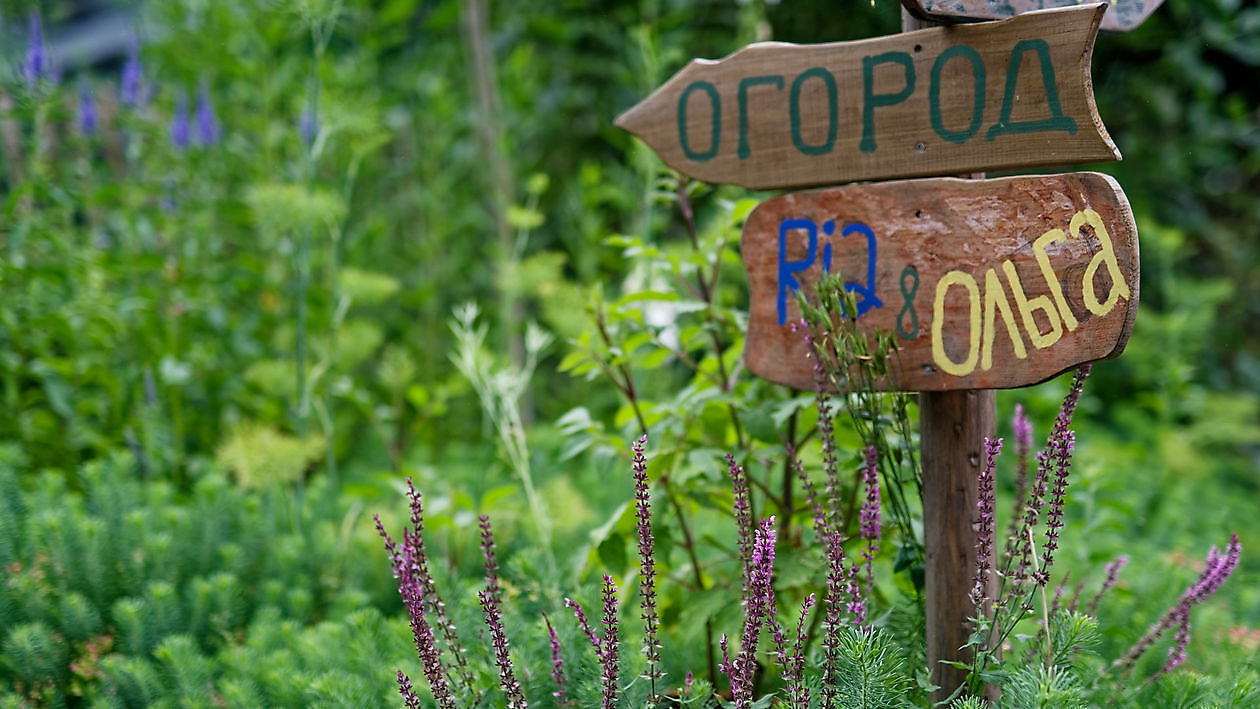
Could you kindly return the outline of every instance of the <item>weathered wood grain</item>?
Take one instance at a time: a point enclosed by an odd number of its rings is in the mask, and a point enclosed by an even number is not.
[[[800,318],[795,291],[799,287],[809,294],[830,257],[830,272],[842,274],[857,303],[859,331],[896,333],[898,347],[887,380],[878,383],[883,390],[930,391],[1021,387],[1034,384],[1082,363],[1118,356],[1127,341],[1137,310],[1139,279],[1137,231],[1129,205],[1118,184],[1109,176],[1088,172],[978,180],[939,178],[863,184],[783,195],[759,204],[745,223],[740,249],[749,277],[751,304],[744,359],[751,371],[765,379],[801,389],[814,388],[812,365],[801,337],[788,326]]]
[[[1080,0],[902,0],[903,6],[916,17],[941,21],[1005,19],[1026,12],[1050,8],[1077,6]],[[1108,9],[1102,20],[1101,29],[1108,32],[1126,32],[1140,25],[1162,4],[1163,0],[1110,0],[1107,4]]]
[[[1092,48],[1105,7],[1099,4],[1025,14],[1008,20],[934,28],[860,41],[812,45],[758,42],[718,61],[695,60],[616,121],[617,125],[643,139],[668,165],[696,179],[766,189],[1115,160],[1121,158],[1096,111],[1090,75]]]

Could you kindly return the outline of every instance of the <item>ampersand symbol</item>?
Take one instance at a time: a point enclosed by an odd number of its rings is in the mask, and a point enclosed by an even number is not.
[[[919,324],[916,311],[913,306],[913,301],[919,286],[919,277],[916,269],[912,266],[907,266],[902,272],[900,278],[900,289],[904,299],[904,304],[898,315],[896,328],[899,336],[904,339],[912,339],[918,336]],[[904,321],[908,313],[911,327],[905,328]]]

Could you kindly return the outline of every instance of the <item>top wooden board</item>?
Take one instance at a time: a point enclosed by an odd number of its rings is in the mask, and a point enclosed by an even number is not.
[[[902,0],[903,6],[912,14],[922,19],[948,22],[962,19],[977,20],[1005,19],[1026,12],[1050,8],[1075,6],[1080,4],[1079,0]],[[1108,32],[1126,32],[1138,26],[1162,4],[1163,0],[1110,0],[1107,11],[1102,20],[1101,29]]]
[[[791,328],[801,317],[796,293],[810,294],[822,272],[839,273],[854,299],[854,326],[868,338],[879,332],[891,334],[897,346],[887,379],[875,384],[883,390],[924,391],[1007,388],[1031,385],[1083,363],[1118,356],[1127,341],[1137,312],[1139,273],[1137,231],[1127,199],[1114,179],[1095,172],[974,180],[943,178],[870,183],[788,194],[763,202],[749,215],[742,233],[741,254],[748,273],[751,302],[744,357],[750,371],[766,379],[800,389],[814,389],[813,365],[801,332]]]
[[[670,167],[699,180],[764,189],[811,186],[902,177],[940,175],[1121,159],[1098,114],[1093,98],[1090,67],[1093,45],[1106,6],[1098,4],[1030,13],[1003,21],[942,27],[853,42],[810,45],[755,43],[719,61],[694,60],[640,103],[617,118],[616,125],[642,138]]]

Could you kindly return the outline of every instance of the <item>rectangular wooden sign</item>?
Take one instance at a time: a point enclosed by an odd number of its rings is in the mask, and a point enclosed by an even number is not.
[[[813,45],[758,42],[718,61],[695,60],[615,122],[618,126],[642,138],[670,167],[699,180],[765,189],[833,184],[856,181],[1117,160],[1121,158],[1096,111],[1090,75],[1092,48],[1105,7],[1099,4],[1025,14],[1004,21],[935,28],[860,41]]]
[[[1129,204],[1118,184],[1107,175],[1087,172],[979,180],[948,178],[895,181],[788,194],[761,203],[746,220],[740,247],[749,276],[751,304],[744,359],[752,372],[768,380],[803,390],[816,386],[802,333],[790,327],[801,319],[796,292],[812,286],[823,272],[839,273],[855,300],[858,331],[893,333],[898,346],[888,378],[877,385],[887,391],[934,391],[1020,387],[1035,384],[1082,363],[1118,356],[1127,341],[1137,311],[1139,276],[1137,231]]]
[[[961,19],[983,20],[1004,19],[1026,12],[1048,8],[1077,6],[1081,0],[902,0],[903,6],[912,14],[922,19],[940,21],[955,21]],[[1163,0],[1110,0],[1100,28],[1108,32],[1126,32],[1138,26],[1162,4]]]

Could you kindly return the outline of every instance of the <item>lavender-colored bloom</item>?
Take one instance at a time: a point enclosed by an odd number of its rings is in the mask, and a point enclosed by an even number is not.
[[[601,644],[600,638],[593,630],[586,617],[582,607],[579,603],[568,598],[564,598],[565,607],[573,609],[575,618],[577,619],[580,628],[592,644],[598,654]]]
[[[142,98],[141,94],[143,82],[143,67],[140,60],[139,42],[133,39],[129,46],[127,59],[122,70],[120,82],[120,92],[119,96],[120,102],[123,106],[134,107],[140,105]]]
[[[1233,534],[1225,552],[1220,552],[1215,546],[1210,549],[1204,568],[1197,581],[1184,592],[1176,605],[1122,656],[1113,663],[1113,667],[1130,668],[1170,627],[1178,626],[1174,646],[1170,649],[1166,663],[1154,677],[1166,674],[1183,662],[1186,656],[1186,649],[1190,636],[1189,615],[1193,606],[1205,601],[1215,593],[1237,566],[1242,551],[1237,534]]]
[[[423,509],[421,496],[408,477],[407,490],[410,506],[410,528],[404,528],[401,544],[396,543],[387,533],[378,517],[374,517],[378,532],[382,536],[399,588],[400,595],[411,616],[414,637],[434,695],[442,706],[455,706],[453,695],[448,703],[438,695],[443,692],[449,695],[454,684],[447,675],[435,643],[434,624],[440,633],[446,648],[454,659],[460,681],[470,695],[476,694],[465,654],[428,567],[423,537]],[[435,684],[434,673],[442,677],[440,684]],[[427,615],[433,615],[434,625],[429,624]]]
[[[501,592],[497,573],[498,567],[495,543],[489,517],[482,514],[479,518],[479,527],[481,531],[481,542],[480,547],[482,551],[487,582],[487,589],[495,599],[499,599]]]
[[[809,614],[816,602],[816,596],[811,593],[804,601],[800,611],[794,644],[791,653],[783,662],[783,673],[789,696],[789,707],[805,709],[809,706],[810,694],[803,677],[805,655],[806,623]]]
[[[80,87],[78,109],[78,125],[84,135],[91,136],[96,134],[98,127],[98,117],[96,105],[90,85],[85,83]]]
[[[496,665],[499,671],[500,685],[507,698],[507,708],[512,709],[525,709],[528,705],[520,685],[515,677],[509,649],[509,643],[502,621],[497,596],[489,589],[477,593],[485,617],[485,621],[491,635],[491,643]]]
[[[1016,461],[1015,481],[1016,487],[1012,512],[1006,537],[1005,558],[1010,559],[1018,553],[1020,540],[1019,524],[1027,503],[1030,473],[1029,464],[1031,453],[1033,434],[1033,428],[1022,405],[1016,404],[1011,426],[1014,432]]]
[[[399,670],[397,672],[397,682],[399,686],[399,690],[404,700],[407,709],[420,709],[422,705],[419,697],[415,694],[413,684],[406,674]]]
[[[199,86],[196,111],[197,139],[202,146],[209,146],[217,143],[220,137],[220,129],[210,98],[207,82],[203,79]]]
[[[984,612],[983,605],[989,598],[989,592],[994,565],[995,505],[995,473],[996,461],[1001,452],[1003,439],[992,440],[986,437],[984,441],[986,453],[986,459],[978,480],[977,521],[977,570],[975,582],[970,595],[977,617]]]
[[[880,486],[877,467],[878,461],[878,452],[876,446],[871,445],[866,448],[864,472],[865,499],[860,512],[860,533],[866,545],[862,553],[869,588],[873,588],[874,583],[873,572],[873,559],[878,552],[881,534],[880,513]]]
[[[564,666],[559,638],[546,613],[541,613],[548,631],[550,642],[552,669],[551,673],[557,689],[552,693],[557,701],[557,705],[563,706],[568,704],[566,698]]]
[[[601,709],[613,709],[617,706],[619,669],[618,664],[619,646],[616,585],[611,576],[604,574],[603,579],[603,587],[602,591],[603,609],[602,620],[603,634],[600,644],[601,678]]]
[[[644,622],[644,654],[648,664],[647,675],[650,686],[650,701],[657,702],[656,679],[664,674],[657,666],[660,661],[659,645],[657,638],[656,580],[654,552],[654,539],[651,525],[650,496],[644,451],[646,446],[647,438],[645,434],[632,445],[633,457],[632,466],[635,492],[637,533],[640,558],[640,589],[642,618]]]
[[[1048,583],[1049,571],[1054,559],[1054,554],[1058,547],[1059,531],[1064,525],[1063,520],[1067,486],[1071,463],[1071,455],[1074,448],[1075,433],[1067,429],[1052,445],[1055,464],[1055,479],[1051,494],[1047,518],[1046,542],[1042,569],[1038,580],[1043,586]]]
[[[414,538],[408,530],[404,530],[404,538],[401,546],[394,541],[386,531],[378,516],[374,516],[378,532],[382,537],[398,586],[400,595],[407,609],[414,640],[432,694],[442,709],[453,709],[457,706],[436,645],[433,631],[426,619],[422,586],[415,573],[424,563],[417,560],[417,553],[423,558],[423,546],[418,549],[413,542]],[[405,675],[399,670],[400,691],[407,700],[406,690],[411,690],[410,679],[404,684]]]
[[[186,150],[189,146],[191,141],[187,97],[181,91],[176,98],[176,102],[170,126],[170,136],[173,146],[178,150]]]
[[[754,686],[755,658],[760,631],[763,624],[769,624],[773,633],[777,625],[774,619],[776,613],[772,582],[776,541],[775,518],[772,516],[763,521],[756,530],[752,555],[749,565],[749,578],[744,594],[745,618],[740,651],[736,658],[728,662],[728,676],[735,705],[739,709],[750,705]],[[775,634],[782,653],[786,645],[780,628]]]
[[[320,128],[320,120],[314,108],[308,107],[300,114],[298,123],[299,135],[304,145],[311,146],[319,132]]]
[[[18,72],[20,77],[28,88],[34,88],[43,79],[53,84],[57,83],[59,76],[47,53],[42,32],[42,23],[38,14],[33,12],[29,15],[28,36],[28,46],[24,59],[19,63]]]
[[[1102,598],[1117,582],[1120,571],[1127,565],[1129,558],[1127,555],[1122,555],[1106,565],[1105,570],[1105,579],[1103,584],[1099,590],[1091,600],[1086,609],[1087,613],[1092,616],[1096,616],[1098,606]]]
[[[734,457],[728,453],[727,457],[728,467],[728,475],[732,482],[733,502],[733,512],[737,525],[738,546],[743,574],[744,587],[748,588],[750,572],[750,563],[754,545],[754,534],[751,516],[750,493],[744,469],[738,465]]]

